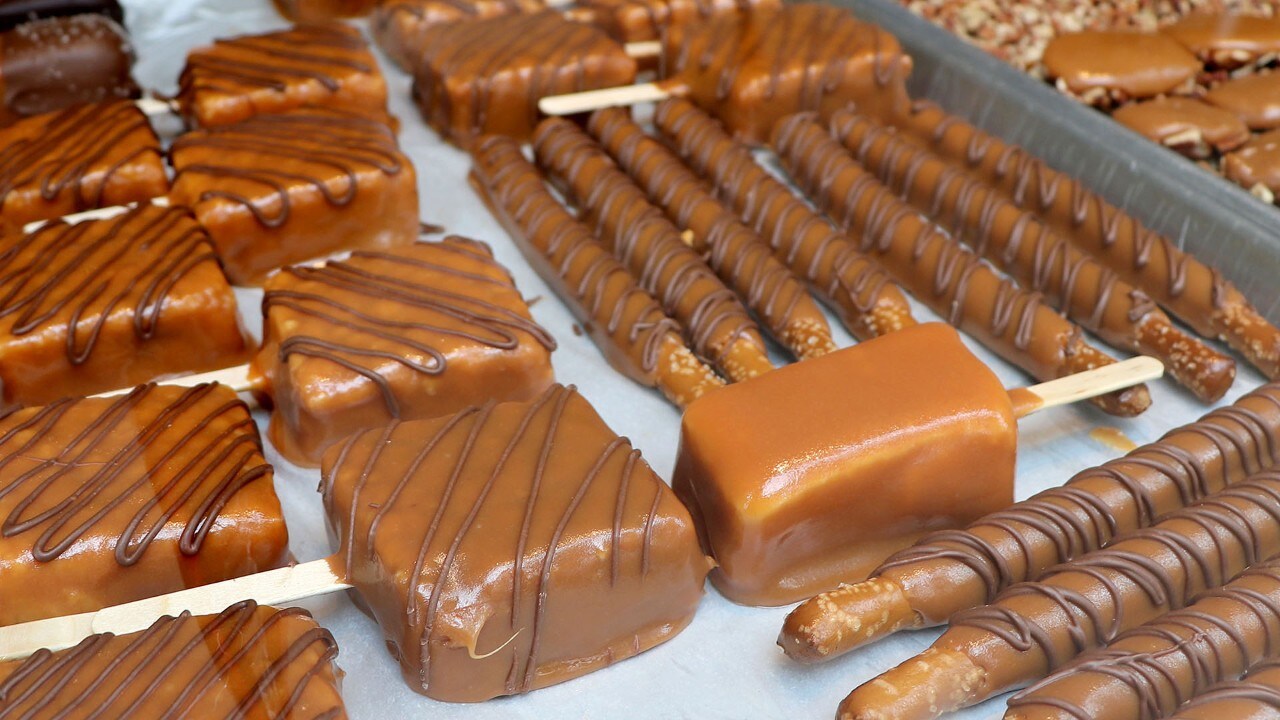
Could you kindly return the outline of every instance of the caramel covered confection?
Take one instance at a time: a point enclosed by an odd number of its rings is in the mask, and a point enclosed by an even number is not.
[[[431,37],[416,68],[413,92],[426,121],[450,142],[465,148],[481,134],[503,134],[522,140],[530,139],[539,117],[537,102],[542,97],[629,84],[635,80],[636,64],[623,48],[597,28],[567,20],[555,11],[500,16],[456,25]]]
[[[0,220],[18,227],[33,221],[55,218],[88,209],[139,202],[166,194],[169,188],[160,143],[145,115],[133,103],[121,101],[107,104],[83,105],[22,120],[0,131]]]
[[[780,0],[587,0],[577,5],[590,14],[591,21],[602,27],[613,37],[622,42],[639,42],[660,40],[670,28],[705,22],[715,17],[731,15],[757,7],[775,8],[781,5]]]
[[[565,183],[602,241],[625,264],[644,287],[662,302],[665,312],[683,325],[694,352],[707,359],[728,378],[738,382],[773,370],[758,329],[735,295],[682,239],[679,231],[592,139],[569,120],[550,117],[538,126],[534,143],[538,162]]]
[[[1112,115],[1116,121],[1155,142],[1195,159],[1209,158],[1215,153],[1229,152],[1244,144],[1250,137],[1249,127],[1234,113],[1210,105],[1198,99],[1179,97],[1163,97],[1143,102],[1129,104],[1117,109]]]
[[[1259,389],[1116,460],[1077,474],[1060,487],[1051,489],[976,522],[965,530],[936,532],[886,561],[867,582],[846,586],[802,604],[788,618],[779,641],[790,657],[806,662],[823,661],[901,629],[942,625],[957,612],[990,602],[1003,588],[1040,577],[1050,568],[1107,544],[1114,536],[1143,527],[1201,497],[1280,464],[1280,445],[1272,441],[1280,431],[1280,386],[1272,384]]]
[[[390,251],[355,251],[349,258],[315,267],[290,266],[267,281],[264,299],[264,341],[251,369],[276,407],[270,425],[271,442],[287,457],[297,464],[316,465],[327,447],[360,430],[385,426],[388,421],[444,416],[487,400],[526,400],[539,394],[554,379],[549,357],[556,344],[549,334],[534,322],[508,271],[495,261],[490,250],[480,243],[451,235],[440,242],[420,242]]]
[[[341,23],[299,25],[289,30],[218,40],[212,45],[192,50],[180,77],[177,100],[183,115],[195,126],[206,127],[235,123],[260,114],[278,113],[303,106],[333,107],[375,115],[386,111],[387,85],[367,44],[359,30]]]
[[[556,385],[532,402],[477,406],[449,418],[401,423],[359,435],[326,456],[322,489],[327,514],[341,542],[336,558],[381,626],[411,688],[442,701],[471,702],[538,689],[606,667],[669,640],[689,623],[700,599],[710,562],[700,552],[689,512],[624,439],[614,434],[574,389]]]
[[[912,64],[892,34],[872,24],[859,22],[845,9],[819,3],[799,3],[773,7],[756,7],[749,11],[714,17],[706,22],[674,27],[664,38],[663,74],[675,93],[688,98],[717,117],[736,138],[753,143],[766,143],[775,124],[788,114],[812,110],[824,115],[852,103],[876,117],[891,117],[904,110],[909,101],[904,84]]]
[[[1172,716],[1181,720],[1204,719],[1259,720],[1276,717],[1278,679],[1274,659],[1268,664],[1263,658],[1274,657],[1280,638],[1280,561],[1274,558],[1245,572],[1220,589],[1202,594],[1192,606],[1168,614],[1117,638],[1109,647],[1087,653],[1057,673],[1010,699],[1007,718],[1021,720],[1045,719],[1080,720],[1105,717],[1109,720],[1143,720]],[[1245,683],[1234,681],[1246,670],[1251,670]]]
[[[1091,105],[1109,107],[1137,99],[1143,99],[1171,93],[1187,94],[1193,89],[1196,77],[1203,66],[1195,55],[1171,38],[1164,35],[1124,30],[1098,30],[1061,35],[1052,40],[1046,48],[1042,60],[1047,78],[1055,83],[1059,89]]]
[[[539,274],[571,309],[614,368],[636,382],[659,389],[680,408],[724,383],[684,345],[680,325],[666,315],[657,300],[640,286],[625,267],[551,195],[535,167],[524,156],[517,141],[499,136],[486,136],[473,147],[472,181]]]
[[[909,203],[951,231],[954,236],[1033,291],[1039,292],[1072,319],[1113,346],[1159,358],[1173,377],[1207,403],[1218,400],[1231,386],[1235,377],[1235,360],[1174,325],[1150,297],[1054,232],[1034,214],[1016,207],[993,187],[870,120],[846,109],[833,113],[829,130],[862,165]]]
[[[956,332],[944,324],[932,323],[907,329],[707,395],[686,409],[673,485],[698,520],[705,544],[718,565],[710,577],[719,590],[732,601],[755,605],[783,605],[862,578],[888,556],[931,530],[962,526],[1012,503],[1016,438],[1013,403],[995,375],[965,348]]]
[[[233,391],[217,384],[192,387],[145,385],[125,394],[107,398],[65,399],[46,406],[20,409],[0,420],[0,566],[4,567],[5,584],[0,585],[0,625],[84,612],[275,568],[287,559],[287,531],[252,417]]]
[[[123,29],[113,20],[99,13],[70,17],[54,17],[26,22],[0,35],[0,125],[13,122],[20,118],[51,112],[82,104],[137,97],[141,92],[131,75],[134,58],[133,49]]]
[[[86,720],[103,717],[169,718],[182,717],[233,720],[343,720],[347,717],[339,688],[341,674],[333,663],[339,651],[332,636],[301,609],[279,610],[244,600],[217,615],[162,617],[146,630],[120,637],[107,633],[90,636],[73,648],[57,652],[41,651],[24,660],[0,663],[0,713],[17,717]]]
[[[191,207],[214,241],[230,279],[236,284],[260,284],[269,272],[281,266],[353,248],[384,248],[414,242],[420,229],[416,177],[411,162],[400,150],[393,131],[383,123],[358,114],[326,108],[304,108],[277,115],[263,115],[233,125],[207,128],[184,134],[175,141],[169,154],[176,173],[171,197],[174,203]]]
[[[1038,680],[1085,651],[1112,642],[1121,633],[1188,604],[1196,594],[1219,587],[1250,566],[1280,552],[1280,474],[1263,473],[1171,514],[1153,526],[1117,538],[1105,547],[1053,569],[1037,581],[1019,584],[1004,591],[992,604],[954,615],[950,627],[929,649],[854,690],[841,706],[840,718],[893,717],[902,720],[934,718]],[[1120,675],[1125,670],[1108,665],[1104,672]],[[1101,712],[1096,717],[1116,718],[1112,712]]]
[[[278,11],[288,19],[306,22],[319,22],[336,18],[356,17],[369,14],[381,0],[273,0]]]
[[[92,13],[105,16],[123,25],[124,21],[124,10],[117,0],[6,0],[0,3],[0,30],[8,30],[35,19],[72,16]]]
[[[1232,79],[1217,86],[1204,95],[1205,102],[1231,112],[1240,118],[1250,129],[1262,131],[1280,128],[1280,73],[1272,73],[1248,75]]]
[[[854,244],[756,162],[746,148],[733,140],[719,123],[684,99],[670,99],[659,104],[654,115],[654,124],[677,153],[714,187],[718,196],[729,205],[770,244],[776,256],[801,277],[805,278],[819,295],[836,310],[845,327],[858,339],[869,339],[915,324],[907,299],[877,262],[858,251]]]
[[[773,143],[786,168],[820,208],[837,220],[851,237],[860,238],[860,251],[873,255],[923,302],[954,325],[976,337],[992,351],[1044,382],[1113,362],[1111,358],[1085,342],[1082,331],[1046,305],[1039,293],[1027,292],[995,272],[974,253],[923,217],[915,208],[904,203],[863,168],[817,122],[812,114],[800,114],[783,121],[775,130]],[[1146,386],[1137,386],[1092,400],[1103,410],[1121,417],[1142,413],[1151,403]]]
[[[622,168],[647,192],[650,200],[662,206],[672,221],[693,234],[692,243],[726,284],[730,285],[774,336],[799,359],[817,357],[836,349],[825,317],[803,284],[784,264],[772,256],[770,247],[750,228],[741,223],[734,214],[712,196],[700,178],[658,140],[646,134],[625,109],[609,108],[592,113],[587,128]]]
[[[1192,14],[1160,30],[1191,51],[1206,65],[1213,68],[1227,70],[1272,62],[1280,55],[1280,18],[1238,13],[1223,13],[1204,12]]]
[[[456,22],[483,19],[506,15],[535,13],[546,8],[544,0],[384,0],[376,6],[371,23],[373,34],[378,44],[397,65],[409,71],[415,70],[422,55],[434,40],[429,39],[427,33],[433,29]]]
[[[1222,339],[1268,376],[1280,375],[1280,330],[1270,324],[1220,272],[1181,250],[1170,238],[1158,235],[1074,179],[1051,168],[1020,147],[1010,145],[927,102],[914,104],[910,115],[901,121],[902,130],[954,163],[960,164],[994,186],[1017,206],[1034,211],[1059,234],[1142,290],[1202,336]]]
[[[55,221],[30,234],[10,233],[0,240],[0,406],[45,404],[61,398],[129,387],[163,376],[212,370],[242,363],[249,353],[239,322],[236,301],[208,237],[185,210],[142,205],[112,218],[70,225]]]
[[[1241,148],[1223,157],[1221,167],[1225,177],[1270,202],[1274,202],[1280,191],[1280,130],[1275,130],[1255,136]]]

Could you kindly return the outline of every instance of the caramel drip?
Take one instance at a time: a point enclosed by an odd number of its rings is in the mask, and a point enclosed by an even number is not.
[[[218,260],[205,232],[183,212],[144,205],[113,219],[68,225],[59,222],[12,240],[0,254],[0,315],[0,320],[13,317],[9,331],[16,339],[45,330],[65,317],[66,355],[72,366],[86,363],[96,346],[103,329],[114,312],[132,301],[131,313],[135,336],[144,341],[153,338],[174,285],[200,264]],[[140,270],[128,267],[131,283],[116,282],[120,264],[140,258],[146,261]],[[96,267],[97,275],[76,276],[86,266]],[[38,255],[18,264],[21,255],[37,251]]]
[[[262,115],[231,125],[208,128],[185,134],[174,142],[170,153],[175,157],[184,150],[200,148],[236,154],[253,154],[255,159],[251,166],[230,156],[226,162],[181,164],[174,181],[187,173],[207,177],[216,188],[202,191],[199,202],[223,200],[244,206],[264,228],[280,228],[292,215],[290,188],[300,184],[312,186],[332,207],[343,207],[354,201],[359,190],[359,174],[369,168],[392,177],[403,170],[403,161],[393,132],[384,124],[360,115],[332,110],[311,109],[280,115]],[[331,169],[343,180],[334,186],[331,174],[311,175],[272,167],[272,157],[291,168],[303,163]],[[261,196],[216,189],[220,180],[234,180],[261,186],[265,193]]]
[[[1016,206],[1035,212],[1053,229],[1155,299],[1205,337],[1221,337],[1270,376],[1280,372],[1280,331],[1265,321],[1241,293],[1216,270],[1179,249],[1171,239],[1155,233],[1066,174],[1055,171],[1020,147],[1009,145],[929,103],[917,102],[902,123],[907,134],[953,162],[959,163],[993,185]]]
[[[1177,328],[1149,297],[1059,235],[1033,214],[1019,209],[988,184],[903,139],[869,119],[843,109],[832,114],[831,133],[871,172],[904,200],[952,231],[957,238],[1032,290],[1042,293],[1061,311],[1114,346],[1159,357],[1178,380],[1209,402],[1221,398],[1234,378],[1234,361]]]
[[[123,567],[136,564],[167,524],[189,512],[179,545],[183,555],[197,555],[226,503],[244,486],[271,474],[271,467],[261,460],[261,444],[245,405],[237,400],[216,397],[214,384],[180,389],[146,385],[111,399],[65,399],[41,408],[15,412],[0,423],[0,472],[14,468],[0,487],[0,500],[10,499],[11,510],[0,524],[3,537],[34,534],[32,553],[37,562],[51,562],[83,540],[114,529],[98,527],[107,517],[123,508],[139,507],[114,540],[116,562]],[[39,459],[36,447],[53,432],[73,438],[52,457]],[[67,497],[50,497],[50,490],[84,474],[93,468]],[[195,444],[202,450],[182,467],[170,467],[169,460]],[[138,427],[132,441],[115,447],[121,427]],[[85,413],[84,405],[103,408],[87,425],[76,415]],[[216,423],[225,425],[215,432],[210,428]]]
[[[340,89],[340,75],[350,72],[373,73],[377,68],[354,58],[368,49],[358,29],[336,24],[297,25],[285,32],[217,40],[212,47],[192,53],[179,79],[179,97],[186,98],[205,92],[239,94],[246,88],[265,88],[280,92],[285,92],[294,81],[314,81],[333,94]]]
[[[631,119],[626,111],[614,108],[596,112],[591,117],[587,128],[613,158],[647,193],[651,200],[664,208],[671,220],[694,233],[694,247],[705,254],[707,261],[722,279],[731,286],[772,332],[778,338],[800,358],[815,357],[835,349],[825,318],[809,296],[806,289],[783,264],[772,257],[769,246],[752,230],[744,225],[705,190],[699,178],[658,141],[649,136]]]
[[[1241,398],[1233,405],[1215,410],[1200,420],[1177,429],[1123,457],[1075,475],[1063,487],[1050,489],[985,518],[964,530],[934,533],[888,559],[872,576],[912,581],[912,607],[930,607],[924,622],[937,624],[966,606],[964,598],[977,590],[988,602],[1009,585],[1038,578],[1051,567],[1108,544],[1118,534],[1150,525],[1158,518],[1222,488],[1242,476],[1274,467],[1280,459],[1280,386],[1268,385]]]
[[[330,632],[312,623],[304,633],[285,626],[297,618],[311,619],[306,610],[261,608],[253,601],[241,601],[216,616],[193,617],[189,614],[162,618],[144,631],[119,638],[109,633],[93,635],[71,649],[57,653],[41,650],[15,666],[0,683],[0,715],[91,719],[111,717],[131,717],[162,692],[171,702],[157,720],[170,720],[196,714],[206,718],[212,704],[225,711],[221,718],[239,720],[252,717],[307,718],[314,720],[336,720],[346,717],[343,707],[315,708],[317,698],[307,698],[308,685],[330,675],[339,650]],[[287,677],[296,665],[304,668],[293,687],[281,687],[282,677]],[[226,693],[234,693],[234,707],[226,708]],[[284,703],[276,707],[274,700],[284,695]],[[175,673],[189,673],[191,677],[175,678]]]
[[[653,384],[660,352],[664,344],[674,338],[679,343],[680,325],[666,316],[656,300],[635,282],[626,268],[598,243],[587,228],[574,220],[549,192],[533,165],[526,159],[515,140],[489,135],[474,148],[475,172],[496,206],[520,230],[516,235],[543,256],[559,281],[547,278],[549,283],[563,288],[585,312],[586,320],[599,324],[609,339],[630,362],[613,365],[640,383]],[[605,352],[612,360],[616,354]]]
[[[1250,700],[1274,707],[1280,698],[1275,686],[1229,680],[1250,669],[1254,675],[1276,667],[1274,658],[1280,646],[1280,563],[1274,559],[1246,571],[1224,587],[1200,594],[1193,604],[1119,636],[1110,647],[1090,652],[1057,673],[1017,694],[1009,702],[1009,717],[1049,717],[1087,720],[1097,715],[1087,707],[1098,705],[1094,697],[1127,698],[1133,712],[1118,711],[1109,717],[1151,720],[1168,716],[1178,709],[1207,711],[1217,703],[1233,700]]]
[[[570,122],[552,117],[537,127],[535,149],[539,162],[567,182],[586,213],[599,230],[602,239],[639,279],[640,284],[661,300],[667,314],[681,321],[695,350],[735,379],[744,379],[764,370],[769,366],[757,328],[731,290],[725,286],[695,252],[680,241],[680,233],[589,137]],[[737,367],[730,355],[741,342],[758,358],[752,367]]]
[[[1085,343],[1080,330],[1044,305],[1039,294],[1025,291],[998,275],[966,248],[927,221],[866,172],[808,115],[797,115],[779,124],[773,141],[788,168],[813,198],[849,232],[861,238],[860,250],[875,254],[913,292],[949,322],[977,336],[994,351],[1042,381],[1072,373],[1080,361],[1072,356],[1089,356],[1088,367],[1103,364],[1111,360]],[[1150,403],[1145,389],[1135,393],[1108,396],[1097,403],[1106,411],[1124,415],[1139,413]]]
[[[436,275],[453,276],[506,289],[508,285],[487,275],[461,270],[442,262],[434,262],[400,253],[355,250],[348,260],[330,261],[319,267],[293,266],[280,270],[307,284],[300,289],[270,289],[263,295],[264,314],[277,306],[326,323],[333,331],[324,337],[295,333],[279,343],[279,360],[283,365],[292,355],[323,359],[345,368],[375,384],[390,416],[400,418],[400,407],[390,382],[377,370],[379,362],[393,362],[425,375],[440,375],[448,369],[445,354],[428,343],[411,337],[412,332],[454,337],[501,350],[514,350],[526,334],[550,350],[555,348],[555,339],[535,322],[497,304],[428,283],[403,279],[385,271],[387,265],[408,265]],[[456,254],[506,273],[483,245],[452,235],[440,243],[430,244],[436,252]],[[390,301],[409,309],[410,317],[423,318],[416,321],[386,318],[366,311],[368,304]],[[370,338],[394,344],[395,350],[372,348],[361,342]],[[422,316],[441,318],[433,323]]]
[[[546,550],[537,567],[526,571],[524,564],[543,540],[534,536],[533,519],[550,495],[542,490],[554,454],[572,446],[560,427],[570,402],[581,402],[574,387],[554,386],[528,405],[496,460],[484,461],[491,469],[465,493],[458,486],[469,465],[480,461],[473,456],[481,434],[488,434],[495,404],[472,408],[449,418],[426,442],[396,481],[377,480],[392,487],[362,533],[350,532],[343,551],[349,576],[358,557],[371,557],[386,517],[398,512],[407,486],[420,480],[415,474],[450,436],[461,439],[462,445],[450,459],[452,469],[433,510],[423,507],[422,512],[430,512],[404,597],[410,636],[419,637],[419,681],[424,689],[431,685],[430,651],[434,636],[442,632],[437,622],[444,598],[451,595],[462,545],[489,522],[508,522],[507,511],[488,501],[500,479],[519,480],[529,488],[516,544],[511,549],[511,616],[490,618],[489,622],[507,621],[514,636],[505,694],[531,691],[538,668],[543,621],[556,555],[567,527],[588,491],[598,483],[615,483],[617,491],[609,552],[616,572],[622,553],[616,518],[629,493],[636,493],[631,476],[645,467],[626,438],[614,438],[599,450],[594,463],[559,509],[558,519],[545,541]],[[347,527],[356,528],[360,497],[378,471],[380,450],[393,442],[400,423],[394,423],[383,432],[364,463],[352,491],[352,513]],[[524,468],[508,463],[518,447],[536,442],[536,463]],[[327,478],[337,477],[350,460],[351,448],[361,436],[357,436],[345,445]],[[650,518],[646,523],[642,553],[636,560],[642,574],[646,566],[651,538]],[[603,477],[606,464],[619,453],[626,457],[618,477]],[[446,517],[462,518],[456,531],[443,532]],[[332,511],[332,481],[324,489],[326,506]],[[659,497],[664,489],[652,474],[648,474]]]
[[[36,187],[45,201],[52,201],[69,191],[74,196],[77,210],[102,206],[104,193],[117,173],[137,159],[150,155],[162,157],[159,141],[148,143],[104,166],[105,159],[132,135],[143,131],[154,140],[148,121],[132,102],[117,102],[108,104],[79,105],[47,116],[46,127],[37,135],[7,142],[0,149],[0,207],[5,204],[13,192],[21,188]]]
[[[837,309],[845,327],[859,339],[868,339],[913,323],[908,302],[881,266],[857,251],[857,247],[753,160],[750,151],[732,140],[717,122],[685,100],[669,100],[659,105],[654,119],[658,128],[685,160],[702,176],[711,180],[717,194],[770,244],[776,257],[807,281]]]

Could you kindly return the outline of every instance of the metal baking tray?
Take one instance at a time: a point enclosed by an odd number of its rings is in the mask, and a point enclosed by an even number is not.
[[[1245,190],[1122,126],[1104,114],[1062,95],[1055,88],[1009,65],[889,0],[833,0],[834,4],[850,8],[858,17],[880,25],[897,36],[915,63],[910,85],[913,97],[927,98],[1003,139],[1023,146],[1056,168],[1081,179],[1096,192],[1220,270],[1239,287],[1273,323],[1280,319],[1280,210],[1251,196]]]

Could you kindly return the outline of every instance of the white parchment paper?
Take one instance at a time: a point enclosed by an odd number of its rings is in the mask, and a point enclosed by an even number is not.
[[[938,631],[904,633],[820,667],[801,667],[788,661],[774,643],[788,608],[764,609],[737,606],[721,598],[710,585],[692,625],[669,643],[614,667],[532,694],[474,705],[445,705],[414,693],[402,682],[398,668],[384,648],[378,626],[342,595],[304,603],[339,641],[348,709],[354,719],[435,718],[442,720],[716,719],[831,718],[838,703],[853,687],[928,646]],[[589,339],[573,333],[571,315],[527,264],[467,185],[468,158],[426,128],[409,99],[410,77],[382,60],[390,86],[392,111],[402,119],[401,143],[417,167],[423,219],[446,227],[449,231],[487,241],[513,273],[537,320],[554,334],[560,346],[553,360],[559,382],[575,384],[616,431],[629,437],[661,475],[669,478],[676,450],[680,414],[656,393],[635,385],[612,370]],[[1153,440],[1172,427],[1196,419],[1208,409],[1169,381],[1153,383],[1154,408],[1136,420],[1116,420],[1086,405],[1036,415],[1021,423],[1018,499],[1063,482],[1074,473],[1120,454],[1090,438],[1090,431],[1101,426],[1116,427],[1138,444]],[[127,19],[139,56],[136,75],[144,87],[173,93],[186,51],[217,37],[284,27],[268,0],[126,0]],[[331,551],[316,490],[320,473],[293,467],[268,450],[290,527],[292,551],[301,562],[326,557]],[[1027,384],[1029,378],[970,343],[1010,387]],[[238,291],[246,324],[258,331],[260,291]],[[1244,365],[1227,402],[1263,382],[1260,375]],[[1000,698],[955,716],[968,719],[1000,717],[1004,703]],[[853,342],[832,320],[842,345]],[[917,318],[936,319],[929,311],[917,307]],[[257,412],[265,429],[265,413]]]

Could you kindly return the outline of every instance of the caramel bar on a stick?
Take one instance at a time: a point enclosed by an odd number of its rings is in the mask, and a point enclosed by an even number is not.
[[[236,123],[257,115],[278,113],[304,106],[332,107],[374,116],[386,113],[387,85],[359,29],[338,23],[300,25],[288,30],[223,39],[192,51],[179,79],[178,106],[189,123],[202,128]]]
[[[382,0],[375,9],[371,21],[372,32],[379,46],[400,67],[412,72],[429,46],[436,40],[427,34],[433,30],[457,22],[486,19],[498,16],[535,13],[547,7],[543,0]]]
[[[287,559],[287,530],[272,483],[272,469],[263,459],[258,433],[247,407],[226,386],[204,385],[191,388],[146,385],[110,398],[64,399],[48,405],[16,410],[0,421],[0,561],[6,581],[0,586],[0,626],[91,610],[278,567]]]
[[[724,383],[685,346],[679,325],[665,314],[657,300],[639,285],[626,268],[552,196],[533,164],[525,158],[517,141],[499,136],[487,136],[473,146],[472,180],[494,214],[503,224],[541,276],[569,306],[613,367],[639,384],[656,387],[680,408]]]
[[[1042,382],[1114,362],[1110,357],[1084,342],[1082,330],[1053,311],[1037,294],[1026,291],[1000,276],[973,253],[924,218],[861,168],[809,113],[783,120],[774,133],[774,143],[784,164],[820,207],[861,240],[861,251],[874,254],[903,283],[912,289],[917,297],[955,325],[976,337],[992,350]],[[1098,398],[1093,402],[1109,413],[1128,417],[1143,412],[1151,402],[1145,385]]]
[[[1280,551],[1280,474],[1262,473],[1165,517],[1158,523],[1115,539],[1108,546],[1053,569],[1038,580],[1009,587],[988,606],[963,611],[952,618],[950,628],[927,650],[855,689],[842,703],[839,718],[895,717],[904,720],[935,718],[1037,680],[1086,651],[1114,641],[1119,634],[1186,605],[1200,592],[1217,588],[1248,567]]]
[[[694,350],[732,380],[742,381],[773,369],[755,325],[731,289],[727,288],[694,250],[683,243],[679,232],[659,209],[649,203],[643,191],[632,182],[585,133],[570,122],[560,118],[549,118],[537,127],[534,144],[539,163],[564,181],[603,242],[626,264],[643,286],[661,300],[667,313],[683,325]]]
[[[1218,590],[1201,594],[1195,603],[1121,635],[1107,648],[1089,652],[1053,675],[1011,698],[1006,718],[1028,720],[1033,718],[1135,720],[1175,717],[1185,720],[1200,718],[1262,719],[1275,716],[1276,699],[1274,663],[1270,669],[1261,666],[1264,657],[1274,658],[1280,645],[1280,561],[1274,558],[1248,570]],[[1251,667],[1257,668],[1246,683],[1233,681]]]
[[[614,108],[597,111],[590,118],[587,129],[610,155],[647,193],[651,201],[661,206],[673,222],[693,235],[693,248],[702,254],[723,281],[732,287],[774,337],[800,359],[816,357],[835,350],[826,318],[810,296],[806,287],[786,266],[772,256],[769,246],[706,190],[702,181],[659,141],[647,135],[625,110]]]
[[[1165,313],[1144,293],[1049,229],[1038,217],[1013,205],[992,187],[942,159],[888,131],[870,119],[844,109],[832,114],[830,131],[860,163],[905,200],[951,231],[956,237],[1031,290],[1039,292],[1069,317],[1115,347],[1160,358],[1173,377],[1207,403],[1222,398],[1235,379],[1235,361],[1174,325]]]
[[[732,140],[721,125],[686,100],[672,99],[658,105],[654,120],[661,133],[686,162],[713,186],[716,194],[771,245],[777,258],[810,283],[814,290],[834,308],[847,329],[858,339],[869,339],[915,324],[907,299],[879,264],[859,251],[853,243],[756,162],[748,149]]]
[[[22,120],[0,130],[0,221],[19,227],[34,221],[52,219],[84,210],[148,200],[166,194],[169,188],[160,142],[144,114],[131,101],[83,105]]]
[[[532,402],[477,406],[449,418],[401,423],[360,434],[326,456],[322,488],[326,513],[341,545],[332,561],[354,585],[379,622],[411,688],[443,701],[471,702],[538,689],[600,669],[663,643],[688,625],[700,599],[710,563],[701,553],[689,512],[625,439],[615,435],[572,387],[554,386]]]
[[[93,718],[206,718],[210,720],[345,720],[346,714],[340,690],[341,674],[333,664],[339,650],[331,634],[300,609],[280,610],[246,601],[234,604],[218,615],[162,617],[144,631],[118,636],[109,633],[95,634],[73,648],[56,652],[42,651],[22,660],[0,663],[0,716],[86,720]]]
[[[419,235],[417,183],[412,163],[400,150],[393,131],[386,124],[358,113],[330,108],[303,108],[275,114],[261,115],[238,123],[195,130],[176,139],[169,153],[175,172],[171,201],[190,208],[214,241],[230,280],[236,284],[261,285],[267,274],[278,267],[350,249],[386,248],[412,243]]]
[[[439,242],[420,242],[388,251],[354,251],[349,258],[314,266],[290,266],[270,278],[265,287],[263,344],[250,369],[274,407],[268,432],[274,446],[293,463],[316,466],[327,448],[360,430],[382,427],[391,421],[448,415],[487,400],[527,400],[541,393],[554,380],[549,355],[556,345],[549,333],[534,322],[508,271],[495,261],[488,246],[452,235]]]
[[[248,348],[239,320],[236,301],[207,234],[185,210],[145,205],[125,210],[113,218],[70,224],[55,221],[29,234],[14,232],[0,237],[0,407],[43,404],[62,398],[133,386],[163,376],[205,371],[235,365],[247,359]]]
[[[1214,269],[1179,249],[1171,239],[1158,235],[1069,176],[1052,169],[1023,149],[1006,143],[927,102],[918,102],[901,122],[901,129],[949,160],[961,164],[995,186],[1016,205],[1037,213],[1050,227],[1145,292],[1202,336],[1222,339],[1268,376],[1280,376],[1280,330],[1266,321],[1235,286]]]
[[[790,657],[807,663],[833,658],[866,643],[904,629],[941,625],[960,611],[990,602],[1000,591],[1012,585],[1041,577],[1049,568],[1106,545],[1116,535],[1144,527],[1191,502],[1280,463],[1280,444],[1273,442],[1280,430],[1280,385],[1267,385],[1124,456],[1074,475],[1063,487],[1050,489],[981,520],[960,532],[947,531],[930,535],[886,561],[868,581],[826,593],[798,607],[787,620],[778,642]]]

